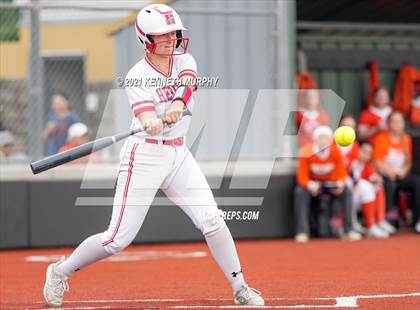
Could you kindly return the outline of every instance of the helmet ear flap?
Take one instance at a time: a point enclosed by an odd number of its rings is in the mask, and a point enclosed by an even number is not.
[[[152,35],[146,35],[146,36],[150,43],[154,43],[154,41],[151,36]]]
[[[152,35],[146,35],[147,38],[149,42],[146,42],[146,50],[152,53],[153,53],[155,46],[154,41],[151,36]]]
[[[176,32],[176,36],[178,40],[177,39],[176,47],[177,48],[179,47],[182,42],[182,30],[177,30]]]

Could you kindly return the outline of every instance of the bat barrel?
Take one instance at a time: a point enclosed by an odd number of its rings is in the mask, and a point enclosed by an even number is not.
[[[90,154],[96,151],[104,148],[114,143],[113,137],[105,137],[100,139],[90,142],[64,152],[53,155],[50,156],[37,161],[30,164],[33,174],[37,174],[50,169],[66,163],[80,158]]]
[[[65,152],[56,154],[42,159],[37,161],[30,164],[33,174],[37,174],[42,172],[53,168],[84,156],[90,154],[93,148],[93,144],[89,145],[81,145],[85,147],[81,150],[77,151],[77,148],[69,150]]]

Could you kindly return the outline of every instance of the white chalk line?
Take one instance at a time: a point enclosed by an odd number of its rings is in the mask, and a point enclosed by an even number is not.
[[[208,256],[206,251],[133,251],[127,252],[129,251],[116,254],[100,261],[101,262],[116,262],[133,261],[150,260],[154,260],[172,258],[176,259],[195,258],[200,258]],[[55,262],[65,255],[61,254],[54,254],[52,255],[37,255],[27,256],[23,259],[27,262]]]
[[[57,309],[64,310],[76,310],[74,309],[81,310],[86,310],[103,309],[120,309],[118,308],[114,308],[114,306],[95,306],[93,307],[60,307]],[[45,307],[47,308],[36,308],[36,310],[50,310],[53,308],[49,307]]]
[[[64,304],[75,303],[127,303],[154,302],[183,302],[190,301],[192,300],[182,299],[173,299],[170,298],[166,299],[129,299],[107,300],[82,300],[64,301]],[[203,300],[208,301],[213,300],[217,301],[228,300],[232,300],[230,299],[200,299]],[[37,303],[35,304],[46,303],[43,301],[39,301],[34,303]]]
[[[309,308],[356,308],[360,306],[357,304],[358,299],[373,299],[415,297],[420,296],[420,292],[415,292],[413,293],[390,294],[368,295],[345,296],[331,297],[317,297],[309,298],[305,297],[301,298],[298,297],[294,298],[283,298],[279,297],[265,298],[266,301],[305,300],[334,300],[337,302],[333,305],[313,305],[309,304],[289,305],[273,305],[256,307],[252,307],[232,305],[178,305],[170,306],[170,308],[177,309],[189,309],[212,308],[240,309],[247,308],[278,309]],[[191,303],[192,300],[188,299],[169,298],[165,299],[152,299],[131,299],[109,300],[85,300],[65,301],[64,304],[79,303],[90,303],[94,304],[103,303],[135,303],[158,302],[187,302]],[[96,306],[92,307],[86,306],[80,306],[78,307],[62,307],[61,310],[72,309],[82,310],[99,309],[117,309],[116,306]],[[233,301],[229,298],[203,298],[199,301]],[[35,304],[45,303],[43,302],[35,302]],[[51,309],[49,308],[41,308],[44,309]]]
[[[416,293],[398,294],[365,295],[355,296],[328,297],[310,298],[302,298],[304,300],[329,300],[334,299],[337,303],[333,305],[311,305],[307,304],[293,305],[274,305],[254,307],[229,305],[223,306],[201,305],[185,306],[181,305],[175,306],[170,307],[176,309],[188,309],[211,308],[227,308],[225,309],[247,308],[277,309],[309,308],[355,308],[359,307],[357,303],[358,299],[369,299],[390,298],[394,298],[413,297],[420,296],[420,292],[416,292]],[[266,298],[265,300],[297,300],[301,298]]]

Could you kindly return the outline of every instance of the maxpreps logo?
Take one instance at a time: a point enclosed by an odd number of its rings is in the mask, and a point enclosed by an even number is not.
[[[209,185],[214,192],[217,206],[239,207],[242,209],[228,210],[222,216],[227,220],[258,220],[260,215],[252,209],[246,211],[247,207],[262,206],[267,193],[269,182],[274,170],[276,174],[292,173],[295,168],[289,163],[275,162],[280,158],[295,158],[301,156],[310,156],[314,154],[314,149],[310,152],[298,153],[294,146],[302,128],[291,129],[296,111],[306,112],[295,106],[301,90],[267,89],[250,92],[245,89],[202,89],[197,94],[197,102],[194,106],[194,114],[188,134],[189,147],[190,152],[186,153],[203,159],[204,172],[210,176]],[[104,136],[109,127],[109,120],[114,118],[115,111],[121,108],[121,100],[128,97],[123,89],[113,89],[110,93],[98,132],[98,138]],[[338,124],[344,109],[345,102],[331,90],[318,90],[322,95],[323,108],[329,113],[331,126],[334,130]],[[80,189],[110,189],[114,187],[117,169],[112,170],[108,183],[98,183],[97,172],[94,164],[87,166]],[[226,111],[226,103],[236,103],[230,115],[229,127],[223,130],[223,144],[217,139],[210,139],[221,130],[221,118],[209,118],[209,107],[213,111]],[[113,204],[113,197],[94,196],[78,197],[75,206],[108,206]],[[333,163],[320,162],[310,166],[312,173],[326,175],[334,169]],[[173,97],[174,88],[158,88],[160,94],[155,93],[153,98],[168,102]],[[203,189],[191,178],[186,178],[185,190],[191,191]],[[172,204],[170,197],[156,197],[153,201],[153,205],[167,206]],[[267,121],[272,117],[274,106],[278,106],[272,126],[265,126]],[[250,148],[260,148],[257,153],[250,152]],[[202,205],[200,199],[190,204]],[[206,162],[207,158],[213,159],[214,155],[215,161],[210,163]],[[162,188],[164,190],[171,183],[167,182]],[[171,173],[183,173],[178,170]],[[215,153],[213,146],[218,148]],[[143,202],[132,201],[137,204]]]

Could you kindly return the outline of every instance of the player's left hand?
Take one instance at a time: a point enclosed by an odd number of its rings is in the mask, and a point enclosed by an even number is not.
[[[171,126],[171,124],[175,123],[181,120],[182,119],[182,115],[184,108],[184,103],[180,100],[175,100],[177,101],[172,102],[171,107],[166,113],[165,119],[169,127]]]

